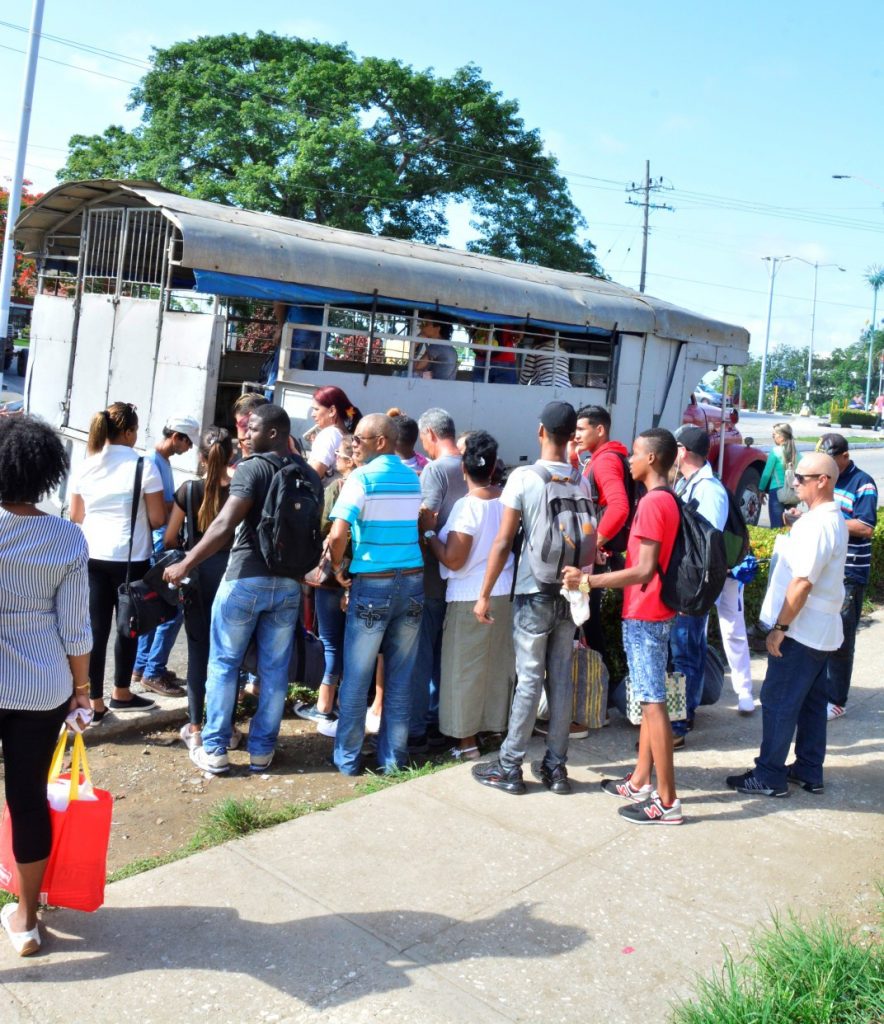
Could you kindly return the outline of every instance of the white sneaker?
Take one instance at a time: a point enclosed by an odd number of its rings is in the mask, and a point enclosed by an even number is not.
[[[205,772],[216,775],[224,773],[229,770],[229,761],[226,751],[215,754],[211,754],[202,746],[198,746],[190,749],[190,759],[199,769]]]
[[[275,751],[265,754],[250,754],[250,771],[255,772],[263,772],[270,768],[273,760]]]
[[[738,710],[739,714],[746,715],[754,713],[755,707],[755,702],[752,694],[744,691],[739,694],[738,699]]]
[[[324,720],[316,720],[316,731],[326,737],[335,738],[338,724],[338,720],[336,719],[332,721]]]
[[[190,723],[185,723],[180,729],[179,734],[180,738],[189,750],[202,746],[202,738],[200,730],[191,730]]]
[[[846,714],[846,707],[830,703],[827,703],[827,721],[833,721],[842,717]]]

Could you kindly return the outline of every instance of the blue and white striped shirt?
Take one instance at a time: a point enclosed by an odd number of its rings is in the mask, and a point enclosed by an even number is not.
[[[423,561],[418,539],[417,520],[421,502],[420,478],[395,455],[381,455],[353,471],[345,482],[330,515],[330,519],[343,519],[351,525],[353,553],[350,574],[385,572],[393,570],[422,567]]]
[[[86,540],[78,526],[58,517],[17,515],[0,508],[0,709],[42,711],[58,707],[72,696],[72,679],[67,655],[88,654],[93,646],[89,616],[88,551]]]
[[[856,519],[874,528],[876,523],[878,495],[876,486],[871,476],[860,469],[851,460],[846,468],[839,476],[835,489],[835,501],[839,504],[845,520]],[[871,540],[850,536],[848,544],[848,549],[844,575],[845,581],[863,584],[869,583],[871,562]]]

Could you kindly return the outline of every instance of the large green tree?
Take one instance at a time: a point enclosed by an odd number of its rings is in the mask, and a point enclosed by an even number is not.
[[[469,244],[472,251],[600,275],[592,244],[581,237],[585,224],[554,158],[545,153],[539,131],[526,129],[515,101],[501,97],[471,63],[448,77],[414,69],[396,60],[358,59],[347,47],[259,32],[253,37],[241,34],[203,37],[153,52],[151,69],[131,94],[130,108],[141,110],[141,123],[131,133],[114,124],[101,135],[73,137],[61,180],[101,177],[146,177],[193,196],[355,230],[433,243],[445,235],[450,203],[469,203],[477,238]]]

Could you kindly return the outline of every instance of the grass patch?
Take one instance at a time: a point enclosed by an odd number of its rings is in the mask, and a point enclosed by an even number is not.
[[[417,778],[431,775],[450,767],[454,764],[454,760],[447,759],[441,762],[430,761],[418,767],[408,767],[389,773],[383,773],[367,772],[364,781],[360,782],[355,788],[360,795],[368,795]]]
[[[862,939],[838,923],[823,918],[808,927],[792,918],[785,924],[775,918],[773,926],[753,941],[750,954],[739,963],[728,953],[719,976],[699,980],[696,1000],[676,1006],[671,1019],[674,1024],[867,1024],[884,1021],[884,947],[878,938]]]
[[[884,439],[870,438],[868,435],[864,436],[851,435],[845,437],[849,444],[879,444],[884,445]],[[808,443],[816,444],[819,440],[819,434],[812,436],[801,436],[793,438],[795,442]]]

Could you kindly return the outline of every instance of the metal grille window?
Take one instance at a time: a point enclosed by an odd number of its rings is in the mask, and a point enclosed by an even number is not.
[[[99,208],[88,211],[83,240],[83,273],[84,289],[88,292],[146,298],[159,298],[165,279],[169,246],[174,228],[160,210],[128,208]]]

